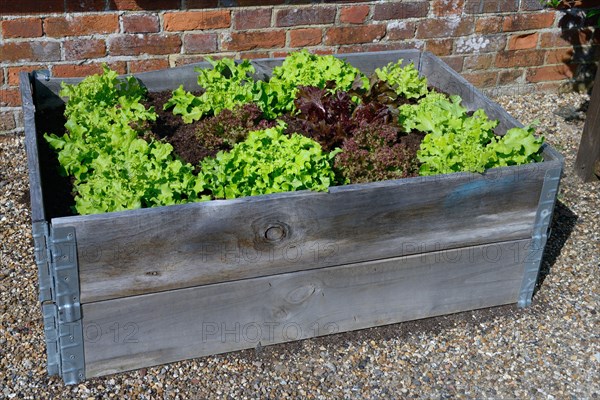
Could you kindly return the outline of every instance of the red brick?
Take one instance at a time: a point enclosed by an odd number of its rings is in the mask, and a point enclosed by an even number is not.
[[[517,51],[510,51],[498,52],[495,62],[496,67],[503,68],[515,67],[532,66],[542,65],[544,63],[545,51],[537,50],[521,50]]]
[[[14,62],[17,61],[56,61],[60,60],[60,44],[56,42],[27,41],[25,42],[6,42],[0,45],[0,52],[2,61]]]
[[[15,88],[4,89],[0,90],[0,107],[17,107],[21,105],[21,98],[19,89]]]
[[[123,31],[126,33],[154,33],[159,32],[160,28],[160,24],[159,20],[158,15],[154,14],[124,14],[122,18],[123,26]]]
[[[464,62],[464,68],[470,70],[485,70],[489,69],[492,65],[495,57],[491,54],[480,54],[478,55],[466,56]]]
[[[370,9],[369,5],[359,5],[357,6],[345,7],[341,8],[340,13],[340,22],[348,24],[360,24],[364,22],[369,13]]]
[[[181,46],[181,38],[177,35],[160,35],[156,34],[138,35],[129,34],[131,35],[122,35],[109,39],[109,55],[134,55],[149,54],[162,55],[166,54],[179,53]]]
[[[576,82],[571,85],[568,83],[560,81],[553,81],[549,82],[543,82],[535,84],[537,92],[562,92],[565,88],[565,83],[567,87],[571,86],[573,91],[578,90]]]
[[[179,66],[206,61],[206,56],[200,55],[179,55],[175,56],[170,56],[169,59],[170,65]],[[211,58],[216,59],[222,58],[219,55],[211,55]],[[229,57],[233,57],[236,55],[230,52]]]
[[[105,0],[66,0],[66,8],[67,12],[80,12],[101,11],[105,11]]]
[[[74,36],[111,33],[118,32],[119,26],[118,15],[113,13],[107,14],[86,15],[74,16],[69,15],[65,17],[49,17],[44,20],[44,31],[47,36],[55,37]]]
[[[537,33],[532,33],[530,34],[514,35],[510,37],[508,44],[508,49],[513,50],[532,49],[536,47],[538,42],[539,34]]]
[[[450,15],[458,15],[462,14],[464,7],[465,0],[434,0],[432,7],[434,15],[440,17],[444,17]]]
[[[276,30],[272,31],[255,31],[242,33],[234,32],[228,37],[225,38],[222,42],[223,49],[230,51],[238,51],[259,49],[276,48],[284,47],[285,43],[286,35],[283,30]]]
[[[412,21],[394,21],[387,24],[387,39],[392,41],[396,40],[400,40],[413,39],[415,35],[416,27],[416,23]]]
[[[463,37],[456,39],[456,53],[466,54],[495,52],[504,50],[506,43],[506,39],[504,35],[499,34],[497,35],[488,35],[463,38]]]
[[[527,81],[532,82],[554,81],[568,79],[572,78],[577,68],[576,65],[570,65],[560,64],[562,65],[546,66],[535,68],[530,68],[527,72]]]
[[[465,13],[468,14],[496,13],[507,13],[514,12],[518,11],[519,4],[519,0],[467,0],[465,4]]]
[[[169,12],[164,14],[163,22],[165,31],[177,31],[200,30],[209,29],[228,28],[231,24],[231,13],[227,10],[212,10],[208,11]]]
[[[75,39],[73,40],[67,40],[64,42],[65,60],[82,60],[92,58],[100,58],[106,56],[106,44],[104,40],[96,39]]]
[[[429,11],[429,1],[417,1],[413,2],[390,2],[374,5],[373,20],[377,21],[384,20],[394,20],[410,18],[421,18],[426,17]]]
[[[328,29],[325,38],[325,44],[329,45],[356,44],[373,42],[378,40],[385,36],[386,30],[385,25],[367,25],[363,26],[334,27]]]
[[[561,48],[563,49],[550,50],[547,52],[545,64],[557,64],[570,63],[572,60],[573,62],[574,52],[573,48]]]
[[[548,28],[552,26],[554,22],[555,16],[555,12],[551,12],[547,13],[543,13],[521,14],[509,15],[504,18],[503,25],[503,30],[506,32],[514,31],[533,30],[537,29]]]
[[[4,38],[27,38],[40,37],[43,35],[42,22],[42,18],[19,18],[15,19],[2,21],[2,34]]]
[[[312,7],[290,8],[278,10],[276,17],[276,26],[282,27],[302,25],[330,24],[334,22],[337,9],[330,7],[310,6]]]
[[[150,59],[146,60],[138,60],[129,62],[129,73],[136,73],[150,71],[165,69],[169,67],[169,63],[167,59]]]
[[[254,9],[244,9],[236,11],[233,16],[233,28],[237,30],[242,30],[266,28],[270,27],[272,11],[270,8],[256,8]]]
[[[401,50],[414,49],[418,50],[423,51],[425,46],[423,41],[402,41],[398,42],[390,42],[370,43],[351,45],[344,46],[340,46],[337,53],[355,53],[384,51],[397,50]]]
[[[16,128],[16,122],[14,118],[14,113],[12,112],[4,112],[0,113],[0,132],[5,131],[10,131]]]
[[[457,72],[461,73],[463,69],[464,61],[464,56],[445,56],[440,58],[453,69]]]
[[[52,75],[56,77],[83,77],[95,74],[99,74],[102,73],[102,67],[103,63],[91,63],[89,64],[61,64],[52,66]],[[126,74],[126,62],[116,62],[114,63],[109,63],[108,67],[120,74]]]
[[[474,28],[473,20],[469,18],[465,19],[460,19],[457,17],[449,19],[426,19],[421,21],[417,28],[416,35],[417,38],[453,37],[458,36],[464,36],[472,33]]]
[[[321,49],[317,49],[311,50],[312,53],[320,55],[330,55],[335,54],[335,49],[331,48],[319,48]]]
[[[290,47],[300,47],[313,46],[321,44],[322,40],[323,33],[321,29],[317,28],[308,28],[304,29],[298,29],[289,31],[290,39]]]
[[[544,8],[542,4],[541,4],[539,0],[522,0],[521,3],[521,10],[524,11],[538,11],[543,9]]]
[[[47,69],[44,65],[30,65],[26,66],[9,67],[7,70],[7,81],[8,85],[13,86],[19,86],[19,76],[20,72],[31,72],[36,70]]]
[[[497,72],[476,72],[472,73],[463,73],[462,76],[475,86],[482,88],[491,87],[495,87],[497,82],[498,74]]]
[[[200,33],[198,34],[186,34],[183,41],[184,45],[184,52],[189,54],[200,53],[211,53],[217,50],[217,33]]]
[[[114,10],[133,10],[137,11],[144,10],[159,10],[180,9],[181,4],[181,0],[109,0],[109,9]]]
[[[240,52],[240,59],[256,59],[269,58],[269,53],[265,51],[259,51],[257,52]]]
[[[596,44],[600,43],[600,37],[598,34],[600,33],[600,29],[596,30],[596,34],[592,29],[587,28],[585,29],[580,29],[566,30],[558,32],[546,32],[541,34],[540,47],[545,48],[558,47],[579,46],[592,43]]]
[[[498,85],[501,86],[513,84],[518,83],[520,79],[524,73],[524,69],[512,69],[510,70],[504,70],[499,72],[498,81]]]
[[[450,55],[452,52],[453,43],[453,39],[434,39],[426,41],[426,50],[431,52],[438,56]]]
[[[563,37],[562,32],[545,32],[541,34],[540,43],[540,48],[563,47],[572,45]]]
[[[475,32],[485,34],[499,33],[502,32],[503,17],[499,17],[493,16],[495,17],[488,17],[478,18],[476,21]]]
[[[10,0],[0,1],[0,15],[21,14],[29,14],[48,13],[63,12],[65,11],[64,4],[64,0],[17,0],[14,1]]]

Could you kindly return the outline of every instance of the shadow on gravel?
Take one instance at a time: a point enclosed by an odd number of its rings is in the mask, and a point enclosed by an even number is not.
[[[555,206],[551,226],[551,231],[546,245],[538,278],[535,288],[534,295],[540,288],[551,269],[554,265],[566,242],[575,228],[578,216],[562,202],[558,200]]]

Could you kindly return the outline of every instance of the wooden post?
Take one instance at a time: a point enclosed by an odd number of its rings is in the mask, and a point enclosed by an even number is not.
[[[575,171],[580,178],[587,182],[596,180],[600,178],[600,70],[596,75],[594,86],[590,103],[588,110],[575,164]]]

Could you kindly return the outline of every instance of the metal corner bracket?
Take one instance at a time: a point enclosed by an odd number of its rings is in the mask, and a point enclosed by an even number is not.
[[[83,333],[79,286],[79,280],[75,229],[71,227],[51,228],[46,221],[33,222],[33,233],[35,254],[40,290],[39,297],[42,307],[48,362],[47,367],[49,375],[60,375],[66,384],[75,384],[85,379],[85,365],[83,343]]]
[[[530,306],[541,266],[544,251],[549,234],[552,217],[559,186],[562,170],[562,164],[561,167],[550,169],[546,172],[537,209],[532,236],[532,240],[525,259],[524,274],[518,301],[518,307],[523,308]]]

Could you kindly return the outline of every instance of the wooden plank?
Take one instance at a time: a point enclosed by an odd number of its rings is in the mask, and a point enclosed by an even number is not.
[[[523,264],[530,240],[443,251],[420,255],[224,283],[93,303],[83,305],[83,320],[86,374],[87,378],[202,356],[226,352],[278,343],[334,333],[516,302],[523,274]]]
[[[38,147],[37,134],[35,120],[35,110],[31,79],[27,73],[23,72],[20,75],[20,89],[22,104],[25,133],[25,145],[27,154],[30,190],[31,211],[32,222],[40,222],[46,220],[42,192],[40,168],[40,161]]]
[[[400,256],[450,248],[530,238],[547,163],[514,168],[497,169],[483,175],[465,173],[434,177],[408,179],[330,188],[330,193],[300,192],[288,193],[86,216],[67,217],[51,220],[54,227],[75,226],[82,303],[199,285]]]
[[[597,73],[584,127],[575,164],[575,171],[580,178],[586,182],[595,181],[600,179],[600,73]]]

